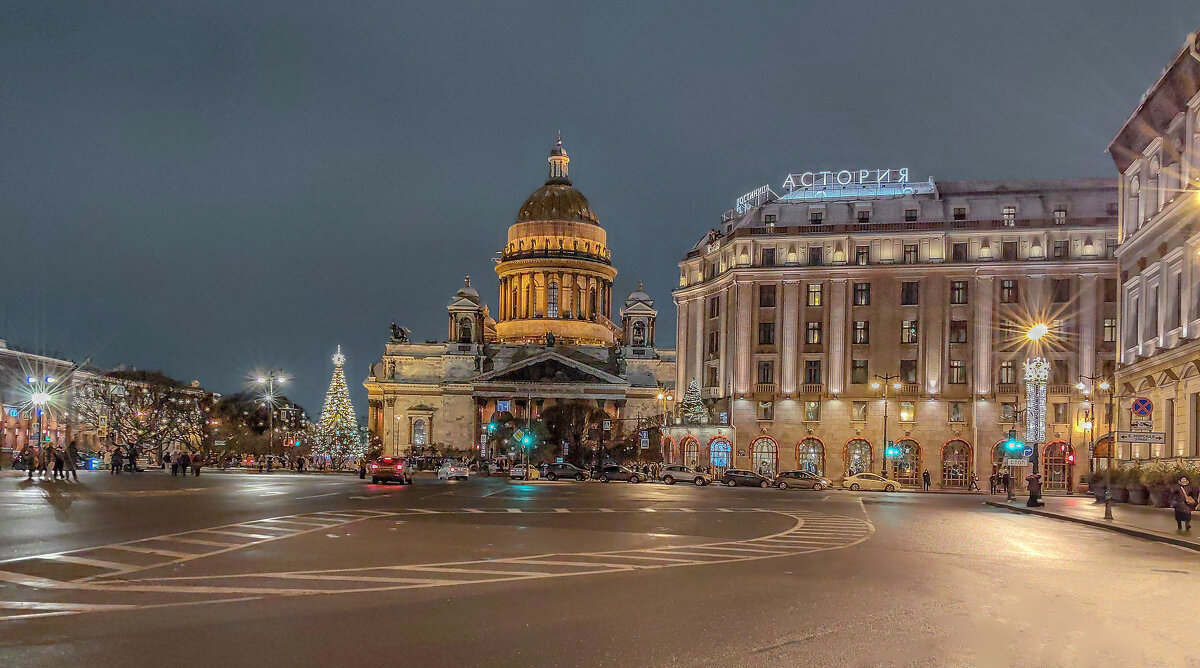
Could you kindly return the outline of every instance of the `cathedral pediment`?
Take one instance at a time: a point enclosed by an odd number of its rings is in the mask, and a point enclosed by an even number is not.
[[[590,365],[567,357],[552,351],[547,351],[508,366],[488,372],[477,377],[476,382],[560,383],[606,384],[629,385],[626,380]]]

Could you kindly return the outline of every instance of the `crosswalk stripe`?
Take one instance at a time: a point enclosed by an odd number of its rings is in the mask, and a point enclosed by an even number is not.
[[[479,509],[473,508],[466,508],[465,511],[469,513],[483,513],[484,511]]]
[[[204,532],[238,536],[252,538],[262,540],[276,538],[276,536],[264,534],[259,534],[223,529],[208,529]]]
[[[125,570],[136,566],[132,564],[102,560],[64,554],[50,555],[43,558],[52,560],[117,571]]]
[[[173,558],[181,558],[193,556],[192,554],[188,553],[142,547],[131,545],[111,545],[104,547],[108,548],[144,554],[156,554]]]
[[[556,508],[554,509],[556,513],[570,513],[571,511],[570,509],[562,508]]]
[[[506,509],[508,513],[523,513],[522,509],[516,508],[508,508]]]
[[[207,546],[224,547],[229,547],[237,543],[231,543],[206,540],[192,538],[176,537],[171,537],[173,538],[161,539],[165,541],[178,542]]]

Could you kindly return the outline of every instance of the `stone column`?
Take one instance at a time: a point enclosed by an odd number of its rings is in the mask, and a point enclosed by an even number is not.
[[[994,307],[995,291],[993,277],[976,277],[973,287],[974,317],[974,326],[973,349],[975,354],[972,372],[974,380],[974,392],[979,395],[992,394],[992,363],[993,355]],[[992,455],[988,451],[988,459]]]
[[[676,394],[681,401],[690,379],[688,373],[690,359],[688,355],[695,355],[697,351],[691,351],[688,345],[687,334],[689,323],[689,311],[687,301],[677,300],[677,330],[676,345],[677,353],[676,376]],[[690,326],[696,326],[692,322]]]
[[[942,376],[941,371],[949,363],[942,363],[947,353],[945,330],[945,317],[934,317],[944,311],[946,298],[943,289],[945,281],[939,277],[925,277],[919,284],[920,341],[919,350],[919,358],[923,360],[925,369],[924,377],[917,380],[922,383],[925,393],[938,393],[944,391],[943,383],[949,379]]]
[[[1096,332],[1099,324],[1100,316],[1098,293],[1102,285],[1099,276],[1093,274],[1080,277],[1079,304],[1076,313],[1076,318],[1079,334],[1078,359],[1078,374],[1082,376],[1095,376],[1096,364]]]
[[[751,310],[752,290],[753,285],[749,282],[741,282],[736,284],[736,321],[735,325],[737,330],[734,390],[735,394],[744,394],[749,391],[750,381],[751,352],[752,318]]]
[[[829,321],[827,336],[828,363],[827,376],[827,390],[835,395],[844,392],[846,360],[846,339],[847,335],[846,314],[849,309],[847,298],[847,279],[835,279],[830,282]]]
[[[689,302],[690,313],[688,318],[692,330],[688,333],[691,339],[690,346],[693,352],[692,358],[693,364],[692,377],[697,379],[698,383],[703,387],[705,380],[704,376],[705,362],[704,344],[703,340],[705,328],[704,298],[696,298]]]
[[[785,395],[790,395],[798,392],[797,381],[797,356],[798,344],[797,337],[800,291],[798,282],[793,280],[783,282],[781,299],[782,323],[780,385],[779,392]]]

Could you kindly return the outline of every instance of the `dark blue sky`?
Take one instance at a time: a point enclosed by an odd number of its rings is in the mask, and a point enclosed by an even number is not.
[[[3,338],[100,362],[150,368],[224,392],[237,391],[253,366],[279,366],[297,377],[291,395],[317,415],[331,372],[330,355],[342,343],[355,407],[365,414],[364,370],[379,355],[393,318],[422,340],[445,336],[445,305],[466,273],[494,307],[493,257],[524,198],[542,183],[555,131],[562,129],[574,179],[608,231],[622,296],[641,278],[663,312],[659,331],[671,338],[676,261],[744,191],[807,169],[908,166],[916,176],[948,179],[1113,175],[1104,147],[1190,31],[1200,29],[1200,5],[1193,0],[1043,2],[488,2],[149,2],[5,3],[0,9],[0,212]]]

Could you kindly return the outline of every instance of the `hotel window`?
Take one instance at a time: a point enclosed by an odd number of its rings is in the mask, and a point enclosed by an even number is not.
[[[765,224],[769,227],[774,227],[776,223],[777,219],[777,214],[764,214],[764,220]]]
[[[1104,302],[1109,303],[1117,302],[1117,286],[1118,284],[1116,279],[1104,279],[1103,290],[1103,296]]]
[[[907,222],[913,222],[918,220],[918,209],[904,209],[904,220]]]
[[[1002,259],[1005,261],[1018,261],[1018,243],[1015,241],[1005,241],[1002,245]]]
[[[901,291],[901,305],[918,305],[919,287],[918,282],[907,282],[902,282]]]
[[[1068,424],[1068,417],[1067,412],[1068,404],[1064,403],[1054,403],[1052,406],[1052,424]]]
[[[719,348],[719,331],[710,331],[708,337],[708,346],[707,351],[710,356],[714,356],[718,354]]]
[[[949,409],[948,422],[955,423],[960,423],[965,422],[965,402],[957,401],[951,401],[949,404]]]
[[[1016,384],[1016,369],[1014,361],[1005,361],[1000,364],[999,384]]]
[[[917,343],[918,335],[918,321],[914,319],[912,320],[903,320],[901,328],[901,344],[912,344]]]
[[[774,345],[774,322],[765,322],[759,324],[759,332],[758,341],[759,345]]]
[[[776,304],[776,287],[773,283],[769,285],[759,285],[759,307],[774,307]]]
[[[718,297],[710,297],[708,300],[708,318],[714,318],[720,315],[720,303]]]
[[[853,290],[853,306],[866,306],[870,304],[871,294],[870,283],[862,282],[855,282]]]
[[[705,379],[706,383],[705,384],[706,387],[716,387],[718,384],[718,370],[716,366],[708,368]]]
[[[820,344],[822,337],[822,322],[806,322],[806,336],[805,340],[807,344]]]
[[[776,252],[774,248],[764,248],[761,252],[761,265],[764,267],[771,267],[775,266],[775,254]]]
[[[819,384],[822,382],[821,373],[821,360],[805,360],[804,381],[807,384]]]
[[[868,361],[864,359],[853,359],[852,362],[851,384],[866,384],[868,381]]]
[[[1117,239],[1114,237],[1107,237],[1105,241],[1105,259],[1115,259],[1115,255],[1118,245]]]
[[[899,420],[902,422],[913,422],[915,419],[915,410],[914,403],[910,401],[899,401]]]
[[[559,288],[558,283],[553,281],[548,284],[547,291],[547,317],[553,319],[559,317]]]
[[[1066,225],[1067,212],[1064,208],[1058,208],[1053,211],[1053,216],[1054,224],[1059,225]]]
[[[774,363],[771,361],[760,361],[757,366],[758,372],[758,384],[770,384],[774,383]]]
[[[917,361],[912,358],[907,360],[900,360],[899,365],[899,373],[901,382],[911,384],[917,382]]]
[[[852,421],[866,421],[868,414],[868,402],[864,401],[854,401],[852,404]]]
[[[1069,252],[1069,240],[1054,240],[1052,247],[1052,259],[1064,259],[1068,258]]]
[[[1055,359],[1051,361],[1050,384],[1067,384],[1070,378],[1068,361],[1064,359]]]
[[[1002,207],[1002,216],[1005,227],[1014,227],[1015,225],[1016,207],[1011,205]]]
[[[1103,321],[1103,342],[1115,342],[1117,334],[1117,322],[1115,318],[1105,318]]]
[[[965,384],[967,381],[967,374],[964,360],[952,360],[948,363],[950,364],[949,384]]]
[[[1052,298],[1055,303],[1065,303],[1070,301],[1071,286],[1069,279],[1052,279]]]
[[[757,402],[757,419],[760,421],[769,421],[773,420],[773,402],[771,401]]]
[[[968,261],[968,244],[965,242],[955,242],[952,246],[952,261],[956,263],[964,263]]]
[[[858,223],[869,223],[871,214],[870,210],[866,209],[858,210],[856,214]]]
[[[812,211],[809,215],[810,224],[818,225],[823,223],[824,215],[824,211]]]
[[[965,221],[967,217],[967,213],[966,208],[962,207],[954,207],[953,210],[953,220],[958,221]]]
[[[820,421],[820,401],[805,401],[804,406],[804,421]]]
[[[1011,423],[1016,421],[1016,402],[1003,402],[1001,405],[1001,414],[1000,421],[1006,423]]]
[[[860,245],[855,247],[855,264],[859,266],[865,266],[869,264],[869,246]]]
[[[953,320],[950,322],[949,335],[949,343],[959,344],[967,342],[967,321],[963,320]]]
[[[963,280],[951,281],[950,296],[950,304],[963,305],[968,303],[968,286],[967,281]]]
[[[1018,303],[1019,299],[1019,294],[1017,281],[1013,279],[1002,279],[1000,282],[1000,303],[1013,304]]]
[[[903,251],[903,264],[914,264],[918,263],[918,246],[915,244],[905,244]]]
[[[823,247],[819,246],[813,246],[808,249],[808,264],[811,266],[819,266],[823,264]]]
[[[821,306],[823,293],[821,284],[809,284],[807,287],[807,306],[814,307]]]
[[[869,322],[865,321],[855,321],[852,337],[852,344],[869,344]]]

